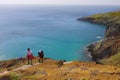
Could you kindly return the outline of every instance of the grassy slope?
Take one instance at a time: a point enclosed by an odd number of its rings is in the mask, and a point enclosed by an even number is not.
[[[2,75],[1,74],[0,80],[2,80],[6,78],[6,80],[119,80],[120,78],[120,68],[118,67],[107,65],[103,65],[97,64],[93,62],[89,63],[85,62],[79,62],[75,61],[70,63],[62,64],[64,65],[59,65],[59,61],[54,60],[50,59],[45,59],[44,63],[41,63],[41,64],[37,62],[37,58],[35,59],[34,60],[34,65],[29,67],[25,69],[22,69],[14,70],[22,66],[27,66],[29,65],[24,65],[27,63],[27,59],[26,61],[25,59],[23,64],[21,59],[20,61],[19,59],[18,64],[11,66],[11,68],[13,69],[9,70],[9,73]],[[15,61],[11,62],[11,63],[15,63],[13,62]],[[21,64],[23,65],[20,65]]]
[[[120,52],[118,52],[118,53],[114,55],[107,59],[103,59],[101,62],[105,64],[108,64],[120,66]]]
[[[120,11],[115,11],[117,12],[112,12],[100,14],[96,14],[92,16],[90,17],[92,17],[99,21],[100,20],[104,20],[108,22],[112,22],[110,21],[117,23],[119,23],[120,25]]]
[[[92,16],[96,18],[107,17],[120,17],[120,11],[115,11],[117,12],[112,12],[100,14],[96,14]]]

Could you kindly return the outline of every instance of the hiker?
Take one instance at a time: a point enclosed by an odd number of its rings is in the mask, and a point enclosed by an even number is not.
[[[34,57],[31,50],[30,49],[29,47],[27,50],[27,52],[28,64],[29,66],[29,64],[33,65],[32,62],[32,60]]]
[[[40,64],[40,62],[43,63],[44,54],[43,50],[39,50],[38,54],[39,62]]]

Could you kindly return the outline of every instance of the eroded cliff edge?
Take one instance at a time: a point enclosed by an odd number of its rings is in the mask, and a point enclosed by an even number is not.
[[[79,18],[78,20],[86,21],[92,23],[99,24],[103,24],[107,26],[106,29],[105,36],[103,40],[98,42],[94,44],[92,44],[88,46],[88,50],[91,54],[92,55],[92,59],[97,62],[99,62],[105,64],[120,65],[120,11],[114,11],[116,12],[111,12],[99,14],[97,14],[87,17]]]

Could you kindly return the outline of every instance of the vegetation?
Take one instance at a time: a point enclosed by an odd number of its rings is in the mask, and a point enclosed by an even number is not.
[[[120,75],[119,77],[120,72],[120,68],[118,67],[113,66],[109,65],[105,65],[97,64],[94,62],[79,62],[75,61],[71,62],[63,62],[62,66],[59,66],[60,61],[58,61],[50,59],[46,59],[45,58],[44,63],[38,63],[37,58],[35,58],[34,61],[33,65],[20,64],[22,60],[20,60],[19,59],[18,64],[12,66],[11,65],[12,69],[8,71],[8,70],[6,70],[2,72],[0,70],[0,80],[5,80],[3,79],[10,80],[114,80],[112,79],[116,80],[120,79]],[[27,63],[27,62],[26,58],[24,61],[26,61],[23,63]],[[5,72],[7,71],[9,72],[4,74],[3,73]],[[14,63],[14,59],[13,62],[10,63]],[[18,66],[20,67],[15,67]],[[9,60],[8,61],[9,63]]]
[[[108,59],[103,59],[101,62],[105,64],[109,64],[118,66],[119,68],[120,66],[120,52],[118,52],[118,53],[112,56]]]
[[[112,12],[99,14],[96,14],[90,17],[94,18],[96,21],[102,21],[100,20],[104,21],[104,24],[107,20],[107,23],[112,22],[120,24],[120,11],[115,11],[117,12]]]
[[[91,17],[97,18],[108,17],[112,17],[110,18],[115,17],[120,17],[120,11],[115,11],[117,12],[112,12],[100,14],[96,14]]]
[[[10,79],[13,80],[20,80],[19,75],[18,77],[17,73],[11,72],[10,75]]]

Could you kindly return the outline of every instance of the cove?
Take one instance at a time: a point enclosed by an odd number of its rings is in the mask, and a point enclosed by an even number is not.
[[[11,6],[4,6],[0,7],[0,60],[23,57],[26,56],[26,49],[30,47],[36,57],[38,52],[41,48],[44,52],[46,57],[51,58],[59,60],[65,60],[69,61],[73,60],[86,61],[90,61],[90,59],[85,53],[84,55],[84,50],[87,45],[95,41],[97,41],[103,38],[104,37],[105,27],[104,25],[100,25],[88,23],[86,22],[78,21],[75,19],[82,17],[87,16],[98,13],[111,11],[116,10],[118,10],[118,7],[114,6],[104,6],[106,7],[100,6],[36,6],[32,5],[34,6],[15,6],[17,7]]]

